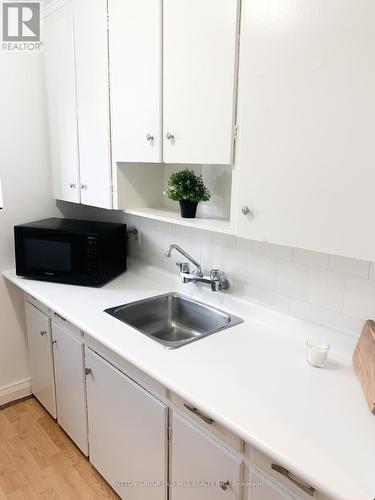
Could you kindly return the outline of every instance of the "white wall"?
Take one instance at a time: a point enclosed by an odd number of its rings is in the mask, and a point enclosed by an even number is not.
[[[4,210],[0,210],[0,270],[14,268],[13,228],[15,224],[57,214],[58,210],[51,194],[51,181],[49,173],[45,109],[43,89],[43,76],[40,56],[35,54],[7,53],[0,51],[0,108],[1,112],[0,127],[0,174],[2,182],[4,202]],[[5,401],[6,387],[29,378],[22,295],[18,291],[1,278],[0,283],[0,404]]]

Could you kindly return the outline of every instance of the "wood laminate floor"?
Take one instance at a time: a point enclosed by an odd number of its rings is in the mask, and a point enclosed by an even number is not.
[[[90,499],[115,499],[119,498],[60,427],[34,398],[31,398],[0,410],[0,500],[59,499],[69,500]]]

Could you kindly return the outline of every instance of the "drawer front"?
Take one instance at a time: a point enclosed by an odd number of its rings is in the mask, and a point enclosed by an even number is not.
[[[182,415],[174,411],[171,418],[172,432],[172,438],[170,444],[170,478],[172,485],[170,489],[170,500],[238,500],[243,497],[239,483],[242,479],[243,469],[242,455],[230,451],[220,444]]]
[[[225,442],[235,451],[242,453],[244,448],[244,444],[242,440],[224,426],[217,422],[204,412],[194,406],[194,405],[178,396],[176,394],[170,393],[169,399],[173,407],[183,414],[189,419],[193,421],[207,431],[210,432]]]
[[[284,491],[279,488],[264,476],[256,471],[251,471],[251,485],[247,499],[248,500],[295,500],[290,496]]]
[[[293,499],[300,500],[309,500],[313,499],[324,500],[329,500],[329,497],[326,496],[317,491],[313,486],[309,484],[302,478],[295,475],[281,464],[273,460],[269,457],[255,448],[246,444],[245,449],[245,455],[251,458],[251,463],[275,481],[280,487],[288,492]]]
[[[78,339],[83,339],[83,334],[79,328],[68,321],[62,316],[59,314],[53,311],[51,311],[51,317],[54,323],[58,325],[62,328],[64,329],[68,329],[70,334]]]
[[[26,302],[28,302],[38,309],[40,311],[47,315],[50,315],[50,310],[47,306],[40,302],[35,298],[29,294],[27,293],[25,293],[24,297]]]

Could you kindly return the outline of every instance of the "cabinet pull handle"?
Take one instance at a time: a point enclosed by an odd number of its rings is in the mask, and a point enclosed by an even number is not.
[[[53,313],[54,315],[55,316],[60,319],[64,321],[66,321],[66,319],[59,315],[59,314],[55,312]]]
[[[52,340],[52,345],[56,345],[57,344],[57,340]]]
[[[91,374],[92,374],[92,369],[90,368],[85,368],[85,375],[87,376]]]
[[[41,332],[40,330],[40,335],[43,336],[47,334],[47,332],[43,330]]]
[[[173,134],[169,132],[167,132],[166,135],[166,139],[171,141],[172,144],[174,144],[175,138],[174,134]]]
[[[150,134],[147,134],[146,138],[147,140],[148,141],[152,143],[154,140],[154,136]]]
[[[228,491],[227,490],[230,485],[230,483],[227,479],[227,481],[220,481],[219,484],[220,488],[224,491]]]
[[[76,184],[74,183],[69,183],[69,187],[72,189],[76,189]]]
[[[81,190],[86,190],[88,187],[86,184],[81,184]]]
[[[206,423],[210,425],[213,424],[214,420],[200,412],[197,408],[187,405],[189,404],[184,404],[184,407],[196,415],[200,418]]]
[[[301,481],[296,479],[287,469],[277,464],[273,463],[272,462],[271,467],[271,468],[279,473],[285,477],[294,484],[301,489],[306,493],[311,496],[314,496],[315,489],[312,487]]]

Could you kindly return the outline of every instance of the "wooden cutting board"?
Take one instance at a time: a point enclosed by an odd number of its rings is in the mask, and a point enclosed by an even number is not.
[[[353,355],[353,365],[356,373],[359,378],[362,385],[364,394],[366,398],[371,412],[375,415],[375,322],[369,319],[365,324]]]

